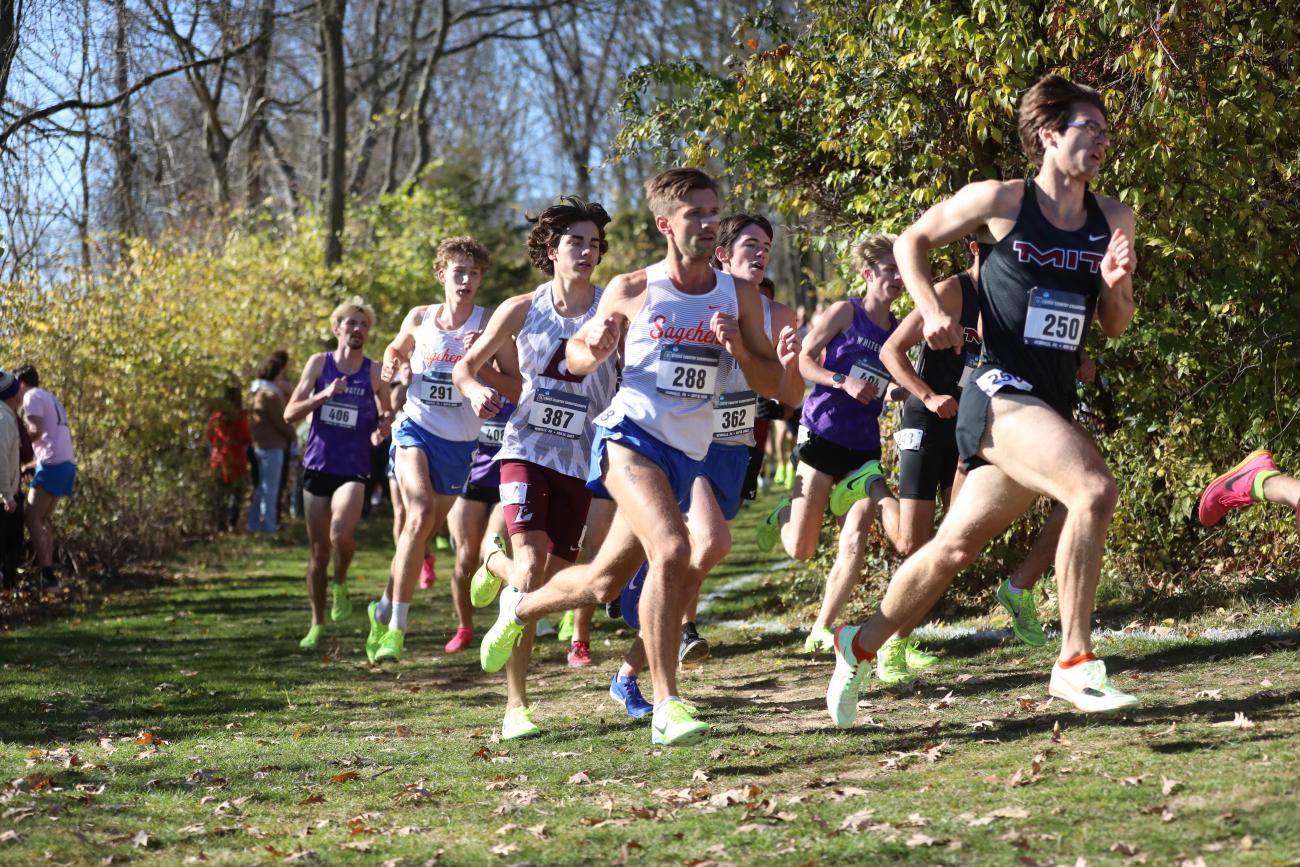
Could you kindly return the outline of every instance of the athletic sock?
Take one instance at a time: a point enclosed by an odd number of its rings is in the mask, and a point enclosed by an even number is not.
[[[526,594],[519,592],[508,594],[502,594],[501,599],[508,615],[513,623],[519,626],[526,626],[526,622],[518,618],[516,614],[519,602]]]
[[[1058,660],[1057,665],[1063,669],[1067,669],[1079,664],[1098,659],[1093,652],[1089,651],[1077,655],[1065,660]]]
[[[376,620],[384,625],[388,625],[392,611],[392,602],[386,590],[378,604],[376,611]]]
[[[654,714],[657,715],[663,707],[672,701],[681,701],[680,697],[673,695],[655,703],[654,708]]]
[[[395,602],[392,606],[392,619],[389,625],[391,629],[396,629],[404,632],[407,627],[407,619],[410,603],[405,603]]]
[[[1006,579],[1006,584],[1008,591],[1013,595],[1020,595],[1024,592],[1024,589],[1016,587],[1011,581],[1010,579]]]
[[[861,644],[864,633],[863,629],[858,631],[852,643],[852,651],[856,659],[860,662],[864,661],[869,662],[873,662],[876,657],[875,650],[869,650]]]
[[[1256,475],[1252,485],[1251,496],[1255,502],[1262,502],[1266,500],[1264,493],[1264,484],[1268,479],[1281,474],[1281,470],[1263,470]]]

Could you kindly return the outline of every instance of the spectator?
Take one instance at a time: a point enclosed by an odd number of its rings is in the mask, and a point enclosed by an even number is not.
[[[294,435],[285,450],[284,461],[276,496],[277,514],[283,514],[287,508],[294,517],[299,515],[299,510],[294,510],[286,499],[286,493],[290,476],[301,477],[301,456],[299,452],[299,444],[305,436],[305,431],[295,427]],[[276,378],[275,383],[286,397],[286,403],[296,384],[289,367],[289,355],[287,350],[281,349],[272,353],[271,357],[283,365],[280,375]]]
[[[277,532],[279,527],[278,498],[286,451],[295,439],[294,428],[284,421],[285,394],[278,382],[285,369],[287,356],[275,352],[263,362],[252,385],[251,412],[251,431],[258,474],[258,484],[253,494],[248,523],[249,532]]]
[[[23,503],[21,495],[21,428],[17,414],[22,402],[19,381],[11,374],[0,369],[0,585],[6,590],[16,589],[18,581],[18,569],[23,557]]]
[[[32,365],[23,365],[13,373],[19,381],[25,422],[33,441],[37,466],[31,484],[24,520],[36,554],[41,576],[41,593],[58,592],[59,586],[53,569],[54,533],[51,519],[59,500],[73,494],[76,475],[75,456],[66,412],[60,401],[48,391],[39,387],[39,374]]]
[[[248,450],[252,440],[248,414],[243,410],[239,386],[226,388],[222,403],[211,413],[208,423],[207,434],[211,447],[210,466],[214,470],[216,487],[215,514],[218,529],[233,531],[238,525],[243,482],[249,471]]]

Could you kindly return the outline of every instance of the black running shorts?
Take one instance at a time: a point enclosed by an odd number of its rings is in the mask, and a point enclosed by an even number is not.
[[[943,419],[928,410],[919,398],[910,396],[904,404],[900,426],[895,438],[899,453],[899,499],[933,501],[937,493],[952,488],[958,461],[956,438],[957,418]]]
[[[808,430],[803,441],[796,445],[793,456],[796,463],[805,463],[817,470],[828,475],[837,482],[869,460],[880,460],[881,449],[863,450],[851,449],[833,442]]]

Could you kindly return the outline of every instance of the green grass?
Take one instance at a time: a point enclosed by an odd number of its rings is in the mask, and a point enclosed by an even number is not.
[[[503,707],[503,679],[480,673],[474,653],[447,658],[440,652],[453,627],[448,587],[450,558],[442,557],[439,585],[417,597],[404,661],[395,668],[373,669],[363,658],[363,606],[339,629],[336,654],[304,656],[295,646],[307,622],[301,578],[305,548],[296,528],[284,543],[234,538],[190,552],[167,582],[114,595],[97,608],[0,636],[0,863],[269,863],[313,857],[324,863],[490,863],[733,863],[1076,864],[1174,863],[1203,856],[1207,864],[1288,864],[1300,861],[1300,832],[1295,823],[1300,755],[1300,662],[1292,645],[1266,639],[1168,644],[1121,640],[1100,647],[1119,683],[1140,692],[1144,704],[1126,717],[1085,717],[1046,699],[1046,676],[1054,650],[954,641],[933,645],[944,659],[915,692],[868,688],[855,730],[835,731],[823,708],[830,662],[798,654],[803,636],[705,627],[715,658],[681,683],[715,729],[702,745],[671,750],[650,747],[648,721],[630,722],[606,695],[609,677],[631,634],[597,613],[592,670],[569,670],[555,641],[541,642],[531,688],[545,736],[522,743],[493,742]],[[353,600],[378,591],[392,549],[383,518],[365,527]],[[716,604],[715,618],[778,617],[779,574]],[[751,546],[756,507],[738,520],[736,549],[705,590],[772,564]],[[1222,725],[1239,712],[1250,720],[1247,729]]]

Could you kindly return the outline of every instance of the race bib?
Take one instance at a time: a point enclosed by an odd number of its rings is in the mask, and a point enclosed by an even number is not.
[[[588,397],[550,389],[537,389],[534,393],[528,421],[529,427],[542,433],[553,435],[568,439],[576,439],[581,438],[586,428],[586,419],[590,401]]]
[[[796,445],[801,445],[808,441],[811,434],[811,430],[806,424],[800,424],[798,434],[797,433]]]
[[[894,433],[895,442],[899,450],[920,450],[923,441],[924,433],[923,429],[900,429]]]
[[[506,426],[506,421],[494,418],[484,421],[480,428],[477,440],[480,445],[499,447],[503,443]]]
[[[987,371],[976,380],[977,386],[990,397],[996,394],[1001,388],[1009,386],[1027,392],[1032,392],[1032,387],[1027,381],[999,369],[994,368]]]
[[[722,353],[718,347],[698,346],[684,346],[673,344],[662,348],[659,354],[656,385],[657,391],[668,396],[691,400],[700,400],[712,398],[716,392]]]
[[[854,362],[849,375],[857,379],[871,383],[876,387],[877,397],[883,398],[890,379],[889,375],[878,363],[866,357],[861,357]]]
[[[1075,351],[1082,341],[1087,311],[1084,297],[1080,294],[1036,287],[1031,291],[1024,329],[1024,340],[1027,345],[1065,351]]]
[[[319,419],[323,424],[346,429],[355,429],[358,423],[359,409],[354,406],[339,403],[327,402],[320,409]]]
[[[463,396],[453,383],[450,371],[427,370],[413,382],[412,390],[415,394],[415,399],[426,405],[451,408],[460,408],[463,404]]]
[[[715,406],[713,440],[726,440],[747,435],[753,430],[758,396],[752,391],[725,393],[720,395]]]

